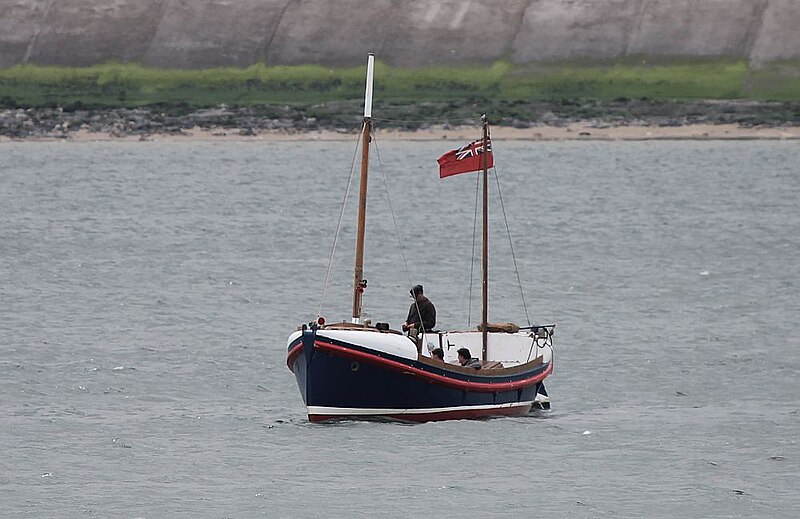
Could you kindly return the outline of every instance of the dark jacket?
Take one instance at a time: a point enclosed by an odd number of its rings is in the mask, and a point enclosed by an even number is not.
[[[464,367],[472,368],[477,369],[481,369],[482,365],[481,361],[479,359],[475,358],[471,358],[463,364],[461,365]]]
[[[432,330],[436,322],[436,310],[432,302],[423,295],[420,301],[411,304],[406,322],[409,325],[416,324],[419,329],[420,317],[420,314],[422,318],[422,330],[427,331]]]

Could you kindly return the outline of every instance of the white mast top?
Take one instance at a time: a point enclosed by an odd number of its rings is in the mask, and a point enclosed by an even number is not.
[[[370,53],[368,59],[362,140],[361,150],[362,154],[359,194],[358,225],[356,240],[355,266],[354,271],[352,323],[361,324],[362,302],[362,295],[366,285],[366,281],[363,277],[365,231],[369,153],[369,148],[371,140],[371,118],[374,62],[374,54]]]
[[[368,57],[366,84],[365,96],[364,115],[365,118],[371,118],[372,102],[373,83],[374,61],[374,54],[369,52]]]

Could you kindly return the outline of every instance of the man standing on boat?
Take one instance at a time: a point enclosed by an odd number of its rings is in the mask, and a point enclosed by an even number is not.
[[[434,304],[423,294],[423,285],[416,285],[411,289],[410,294],[415,300],[410,307],[407,319],[402,326],[403,331],[408,331],[413,329],[417,333],[419,330],[428,331],[432,330],[436,322],[436,310]]]

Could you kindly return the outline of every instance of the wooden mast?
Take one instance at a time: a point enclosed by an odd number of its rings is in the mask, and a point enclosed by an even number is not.
[[[370,53],[368,57],[363,126],[362,152],[358,216],[357,236],[356,245],[353,292],[352,323],[361,324],[362,296],[366,283],[363,276],[365,229],[369,151],[369,146],[371,139],[371,119],[374,61],[374,54]]]
[[[483,141],[482,145],[483,149],[482,157],[483,179],[483,209],[482,218],[483,220],[482,273],[482,360],[487,361],[488,317],[488,155],[487,150],[488,146],[488,123],[485,113],[482,117],[483,127]]]

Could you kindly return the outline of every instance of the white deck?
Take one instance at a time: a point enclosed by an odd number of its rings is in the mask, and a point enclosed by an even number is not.
[[[552,347],[541,337],[538,342],[531,331],[521,331],[516,333],[490,332],[487,338],[487,360],[501,362],[504,367],[512,367],[532,360],[543,355],[543,362],[549,362],[552,358]],[[461,348],[468,348],[472,356],[480,359],[482,355],[482,333],[478,331],[452,331],[454,332],[426,333],[423,337],[422,355],[429,357],[432,350],[437,347],[443,347],[445,362],[458,364],[457,350]]]
[[[552,361],[552,349],[550,341],[543,337],[538,338],[530,331],[521,331],[516,333],[492,332],[488,334],[487,353],[487,360],[501,362],[504,367],[510,367],[525,363],[542,356],[545,363]],[[317,340],[332,339],[412,360],[417,359],[417,350],[413,341],[404,335],[356,329],[322,329],[317,332]],[[444,350],[445,362],[458,365],[457,352],[460,348],[468,348],[473,358],[482,358],[482,333],[478,331],[451,331],[453,332],[427,333],[423,335],[421,352],[423,356],[430,357],[431,351],[439,346]],[[292,334],[288,340],[289,344],[303,333],[299,331]]]

